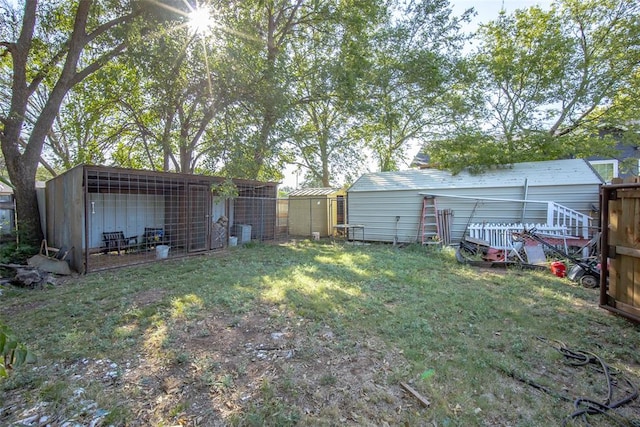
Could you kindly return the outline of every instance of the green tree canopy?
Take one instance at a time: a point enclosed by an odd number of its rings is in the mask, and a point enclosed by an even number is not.
[[[390,11],[386,25],[380,26],[377,32],[361,103],[361,120],[358,133],[372,151],[382,171],[397,170],[405,156],[410,143],[423,138],[437,127],[444,125],[447,118],[442,112],[457,109],[456,93],[453,89],[463,77],[460,53],[466,37],[461,31],[462,23],[468,21],[471,10],[459,17],[453,16],[447,0],[423,0],[416,1],[397,2]]]
[[[494,164],[611,154],[612,138],[599,138],[599,128],[603,126],[629,127],[630,96],[636,83],[640,61],[640,6],[635,0],[558,0],[547,11],[537,6],[517,11],[510,15],[503,12],[497,20],[481,26],[478,37],[481,44],[472,57],[477,78],[465,91],[481,100],[464,121],[457,117],[450,136],[431,144],[428,150],[434,162],[444,167],[457,170],[469,165],[479,169]]]
[[[0,103],[0,141],[10,180],[15,188],[16,205],[19,231],[26,242],[38,244],[42,236],[35,187],[35,177],[45,143],[69,91],[99,70],[128,48],[130,40],[130,29],[137,20],[143,27],[155,7],[155,3],[105,0],[60,0],[41,3],[36,0],[28,0],[20,7],[5,3],[1,16],[0,35],[0,66],[0,89],[4,95]],[[43,98],[36,102],[37,95]]]

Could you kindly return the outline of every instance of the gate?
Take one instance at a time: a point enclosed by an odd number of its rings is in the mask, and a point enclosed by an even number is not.
[[[188,188],[188,205],[189,209],[188,216],[188,252],[194,252],[207,250],[209,215],[209,196],[210,192],[207,186],[190,184]]]
[[[601,191],[602,234],[601,241],[602,264],[600,306],[634,320],[640,322],[640,221],[640,183],[637,182],[638,178],[634,177],[632,183],[628,182],[602,186]]]

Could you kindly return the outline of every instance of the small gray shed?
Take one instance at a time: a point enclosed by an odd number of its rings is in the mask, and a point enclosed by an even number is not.
[[[441,170],[429,169],[371,173],[362,176],[347,190],[348,223],[364,225],[368,241],[412,243],[420,241],[424,198],[427,194],[435,196],[437,210],[447,210],[451,215],[450,234],[451,242],[460,241],[470,223],[514,223],[545,224],[549,216],[549,201],[585,215],[593,215],[599,201],[599,190],[603,181],[588,163],[581,159],[520,163],[494,169],[474,175],[464,171],[456,175]]]

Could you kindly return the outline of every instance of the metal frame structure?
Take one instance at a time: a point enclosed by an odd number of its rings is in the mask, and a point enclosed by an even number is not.
[[[229,199],[218,193],[218,186],[225,183],[225,178],[219,177],[94,166],[80,165],[47,182],[46,197],[46,238],[53,246],[72,248],[71,267],[82,273],[120,266],[154,261],[159,258],[185,256],[227,247],[228,238],[242,229],[246,240],[272,240],[276,238],[277,183],[236,179],[232,181],[238,194]],[[137,237],[128,241],[125,248],[116,252],[110,250],[104,238],[120,232],[129,237]]]

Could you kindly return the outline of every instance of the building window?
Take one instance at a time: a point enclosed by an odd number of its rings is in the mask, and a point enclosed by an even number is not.
[[[593,161],[589,161],[592,166],[605,182],[610,183],[612,179],[619,176],[618,160],[597,160]]]

